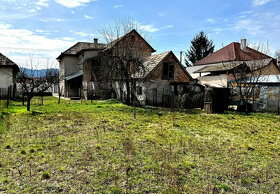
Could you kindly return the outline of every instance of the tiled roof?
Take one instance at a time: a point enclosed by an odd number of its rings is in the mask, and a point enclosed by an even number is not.
[[[111,42],[107,44],[96,43],[98,44],[87,42],[79,42],[74,45],[65,51],[60,54],[57,58],[58,59],[62,57],[64,55],[75,55],[79,53],[80,51],[90,49],[94,49],[101,50],[106,49],[106,50],[111,48],[121,41],[121,40],[127,36],[131,33],[135,33],[139,34],[139,35],[152,50],[154,53],[155,51],[147,41],[143,38],[142,37],[136,30],[132,30],[132,31],[122,36]]]
[[[265,59],[257,60],[247,61],[246,63],[251,70],[254,71],[258,69],[262,68],[269,65],[270,63],[273,59],[271,58],[269,59]]]
[[[62,53],[61,54],[58,58],[59,58],[64,55],[75,55],[79,52],[83,50],[90,49],[99,49],[97,50],[103,49],[105,48],[105,44],[95,43],[83,42],[79,42],[77,43]]]
[[[221,62],[236,61],[247,61],[263,59],[267,59],[271,58],[271,57],[253,49],[249,47],[246,47],[246,52],[242,51],[240,47],[240,43],[234,42],[230,44],[213,53],[206,57],[200,60],[194,64],[195,66],[198,65],[203,65],[217,63]]]
[[[18,67],[16,63],[15,63],[11,60],[5,56],[1,53],[0,54],[0,66],[16,66],[17,69]]]
[[[155,67],[171,53],[171,51],[169,51],[164,53],[163,53],[150,56],[144,60],[144,64],[143,62],[145,68],[145,72],[143,74],[142,70],[141,72],[138,72],[132,76],[135,78],[142,78],[148,75]]]
[[[137,35],[143,39],[143,40],[152,50],[154,53],[156,50],[140,35],[134,28],[133,30],[126,34],[120,37],[115,40],[111,41],[110,43],[106,44],[106,49],[110,49],[111,48],[117,44],[123,39],[128,36],[132,33],[134,33],[139,34]]]

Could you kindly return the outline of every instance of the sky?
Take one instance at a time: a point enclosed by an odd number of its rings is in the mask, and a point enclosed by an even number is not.
[[[167,0],[0,0],[0,52],[8,57],[21,66],[25,66],[29,63],[31,58],[38,63],[39,68],[43,68],[47,63],[58,68],[56,57],[62,52],[77,42],[81,41],[92,42],[94,37],[103,42],[98,29],[102,28],[107,25],[112,25],[116,21],[129,18],[137,23],[139,30],[147,34],[149,38],[149,42],[154,48],[159,53],[171,50],[178,56],[181,50],[185,52],[189,49],[191,40],[201,31],[205,32],[209,39],[213,40],[216,50],[233,42],[240,42],[241,38],[245,37],[251,45],[261,42],[262,44],[269,45],[271,56],[274,56],[276,51],[280,49],[280,0]]]

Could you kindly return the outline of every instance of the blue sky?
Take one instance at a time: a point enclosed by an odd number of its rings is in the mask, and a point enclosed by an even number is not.
[[[104,25],[113,24],[115,20],[129,18],[138,23],[139,29],[148,34],[149,40],[152,46],[159,52],[164,52],[172,49],[178,57],[180,51],[187,51],[193,38],[199,31],[203,30],[214,42],[216,50],[234,41],[240,41],[241,37],[246,37],[250,44],[258,42],[269,43],[271,54],[273,56],[276,50],[280,50],[280,0],[275,0],[169,0],[0,0],[0,52],[4,54],[19,64],[23,66],[31,54],[35,59],[49,59],[50,63],[55,63],[55,58],[62,52],[78,41],[91,41],[95,37],[101,38],[98,32],[98,28],[102,28]]]

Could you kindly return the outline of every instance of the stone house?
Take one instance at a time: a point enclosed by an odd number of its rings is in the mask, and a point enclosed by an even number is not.
[[[19,69],[18,65],[8,58],[2,54],[0,52],[0,88],[8,88],[8,87],[13,85],[16,84],[16,75],[19,71]]]
[[[132,31],[117,39],[107,44],[98,43],[96,38],[93,43],[79,42],[65,51],[57,58],[60,65],[60,87],[62,90],[62,95],[69,98],[78,97],[88,98],[90,91],[94,96],[101,97],[111,97],[112,91],[119,99],[121,95],[120,90],[125,91],[125,85],[117,80],[112,84],[103,79],[101,67],[101,55],[117,45],[125,45],[126,41],[134,39],[139,44],[143,45],[140,52],[143,54],[144,59],[145,73],[140,75],[137,71],[133,73],[132,78],[136,80],[137,94],[138,101],[142,104],[147,104],[157,97],[157,104],[162,103],[163,95],[168,94],[175,90],[174,83],[188,83],[192,78],[179,61],[172,51],[166,52],[165,53],[152,55],[156,50],[135,30]],[[157,94],[152,92],[157,88]]]

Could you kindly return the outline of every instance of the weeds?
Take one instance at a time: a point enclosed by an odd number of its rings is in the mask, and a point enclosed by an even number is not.
[[[271,114],[253,114],[248,117],[240,114],[209,115],[199,112],[171,112],[167,109],[146,110],[136,107],[137,115],[136,120],[132,113],[135,109],[114,101],[73,102],[61,100],[59,106],[55,98],[45,97],[43,106],[34,101],[32,105],[33,111],[27,112],[25,107],[16,102],[12,102],[10,107],[0,119],[4,120],[3,125],[3,132],[0,138],[0,191],[15,193],[21,192],[42,193],[46,192],[85,193],[184,193],[227,192],[238,193],[279,192],[280,156],[279,144],[280,126],[279,117]]]

